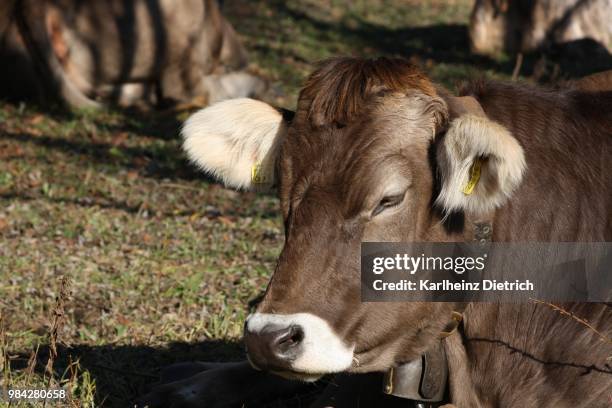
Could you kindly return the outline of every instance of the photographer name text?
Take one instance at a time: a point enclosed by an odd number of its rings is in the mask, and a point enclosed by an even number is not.
[[[468,282],[464,280],[458,282],[449,280],[433,281],[426,279],[422,279],[414,281],[403,279],[403,280],[392,282],[388,282],[381,280],[373,280],[373,289],[377,291],[468,291],[472,292],[481,291],[534,291],[534,284],[528,280],[521,281],[517,280],[513,281],[505,281],[489,280],[485,279],[479,282]]]

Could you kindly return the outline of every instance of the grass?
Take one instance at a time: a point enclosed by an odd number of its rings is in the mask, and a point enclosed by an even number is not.
[[[79,403],[84,406],[120,406],[140,392],[143,383],[151,380],[159,367],[179,357],[189,360],[197,356],[213,360],[237,357],[245,304],[265,287],[267,271],[272,267],[282,238],[274,198],[230,192],[198,175],[181,156],[175,130],[167,137],[150,130],[163,128],[163,123],[148,123],[149,129],[131,126],[132,119],[117,113],[79,113],[72,117],[59,117],[6,104],[2,106],[0,180],[0,294],[4,342],[4,382],[10,378],[11,387],[40,384],[50,380],[43,371],[48,357],[49,334],[60,281],[65,276],[71,280],[71,293],[65,301],[65,320],[58,331],[59,354],[54,373],[57,381],[80,385]],[[27,362],[38,347],[35,366],[30,370]]]
[[[0,107],[0,377],[2,388],[64,386],[73,398],[55,406],[86,407],[123,407],[157,378],[160,367],[175,362],[199,360],[225,361],[243,358],[240,338],[248,302],[263,291],[283,241],[277,201],[273,196],[230,192],[198,173],[186,161],[179,147],[178,129],[186,114],[159,113],[145,116],[121,111],[74,112],[1,102]],[[469,56],[466,25],[472,1],[464,0],[382,0],[224,1],[225,12],[251,51],[252,67],[271,83],[268,102],[292,108],[300,85],[317,60],[336,55],[397,55],[407,57],[424,69],[436,80],[450,86],[476,72],[495,77],[509,77],[514,61],[503,56],[496,60]]]

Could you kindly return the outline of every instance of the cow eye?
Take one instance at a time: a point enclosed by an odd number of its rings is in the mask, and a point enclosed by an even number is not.
[[[394,207],[400,204],[403,200],[405,196],[405,192],[401,194],[391,195],[383,197],[373,211],[371,216],[376,216],[382,212],[386,209]]]

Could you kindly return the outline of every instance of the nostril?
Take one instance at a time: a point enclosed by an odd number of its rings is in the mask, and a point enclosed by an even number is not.
[[[299,326],[295,325],[291,326],[277,337],[274,342],[276,347],[279,352],[284,353],[288,351],[298,345],[303,341],[304,337],[304,330]]]
[[[280,339],[279,343],[298,343],[302,341],[304,337],[304,333],[301,327],[299,326],[291,326],[286,334]]]
[[[292,363],[298,356],[301,352],[305,337],[305,332],[302,326],[294,324],[285,327],[273,324],[267,324],[261,328],[246,326],[244,341],[251,364],[256,367],[262,369],[269,369],[284,370],[290,367]]]

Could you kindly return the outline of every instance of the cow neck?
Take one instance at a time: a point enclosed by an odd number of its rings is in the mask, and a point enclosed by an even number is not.
[[[432,347],[419,358],[410,362],[392,368],[384,375],[383,392],[387,394],[411,400],[420,408],[435,408],[450,402],[444,400],[450,398],[449,385],[449,363],[447,357],[448,345],[446,339],[456,341],[455,337],[463,337],[463,328],[464,312],[469,303],[457,303],[449,318],[449,321],[439,336],[440,341],[436,342]],[[488,216],[479,218],[469,223],[469,227],[464,236],[465,242],[476,242],[484,247],[491,243],[493,234],[493,214],[488,214]]]
[[[480,217],[468,223],[470,227],[464,236],[466,242],[476,243],[483,248],[489,246],[492,241],[493,231],[493,213],[490,213],[483,217]],[[450,317],[449,322],[440,334],[440,338],[443,340],[453,334],[461,328],[463,322],[465,309],[467,308],[468,304],[466,301],[461,303],[457,303]]]

